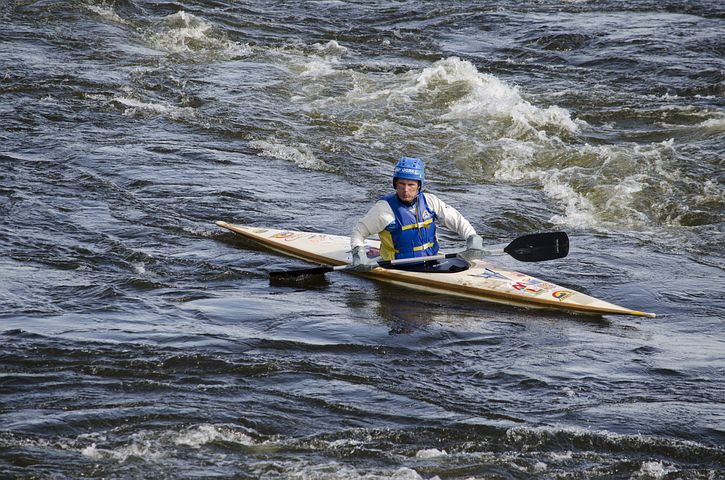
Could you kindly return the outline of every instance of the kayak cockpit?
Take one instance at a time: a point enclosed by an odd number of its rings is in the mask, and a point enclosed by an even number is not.
[[[384,267],[384,268],[394,270],[399,270],[430,273],[457,273],[470,269],[470,263],[461,258],[452,258],[441,261],[437,261],[437,260],[405,265],[393,265]]]

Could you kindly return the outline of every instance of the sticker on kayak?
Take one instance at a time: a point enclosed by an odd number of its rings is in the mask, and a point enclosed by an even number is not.
[[[305,235],[303,233],[286,231],[282,232],[272,235],[270,238],[282,239],[287,242],[296,240],[304,237]]]
[[[551,289],[556,288],[556,286],[547,282],[532,278],[528,278],[517,282],[510,286],[521,293],[532,296],[536,296],[540,295],[546,291]]]
[[[567,291],[556,291],[552,293],[552,296],[561,302],[570,297],[574,293]]]
[[[337,239],[328,235],[322,234],[312,234],[307,237],[307,241],[308,241],[312,244],[316,245],[323,244],[332,244],[336,243]]]
[[[479,274],[473,275],[470,276],[482,277],[488,279],[511,280],[510,278],[502,274],[492,270],[485,268],[483,272]]]

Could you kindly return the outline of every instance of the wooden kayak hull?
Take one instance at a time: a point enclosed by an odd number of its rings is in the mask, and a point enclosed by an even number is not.
[[[418,290],[519,307],[545,309],[592,315],[631,315],[655,318],[655,314],[625,308],[526,274],[505,269],[485,260],[473,260],[469,269],[454,273],[437,273],[408,271],[393,269],[375,268],[369,272],[356,274],[384,282]],[[349,237],[318,233],[239,225],[218,221],[217,225],[277,252],[307,261],[327,265],[345,265],[351,262]],[[366,249],[371,260],[377,257],[379,242],[375,240],[366,240]]]

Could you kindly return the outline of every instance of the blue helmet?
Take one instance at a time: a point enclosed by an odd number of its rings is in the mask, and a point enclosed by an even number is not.
[[[424,181],[424,163],[420,158],[405,157],[401,157],[395,166],[393,176],[393,183],[395,187],[395,180],[401,178],[415,180],[419,181],[421,189],[422,189]]]

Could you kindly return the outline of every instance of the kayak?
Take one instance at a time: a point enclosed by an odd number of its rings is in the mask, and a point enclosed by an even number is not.
[[[405,287],[470,299],[527,308],[545,309],[592,315],[630,315],[654,318],[656,314],[625,308],[526,274],[502,268],[485,259],[476,259],[464,262],[465,267],[461,268],[460,262],[453,262],[449,270],[427,271],[377,267],[368,272],[351,272],[361,276]],[[240,225],[217,221],[217,225],[276,252],[319,264],[340,266],[351,263],[350,237],[319,233]],[[368,239],[365,246],[368,258],[372,261],[379,260],[379,241]]]

